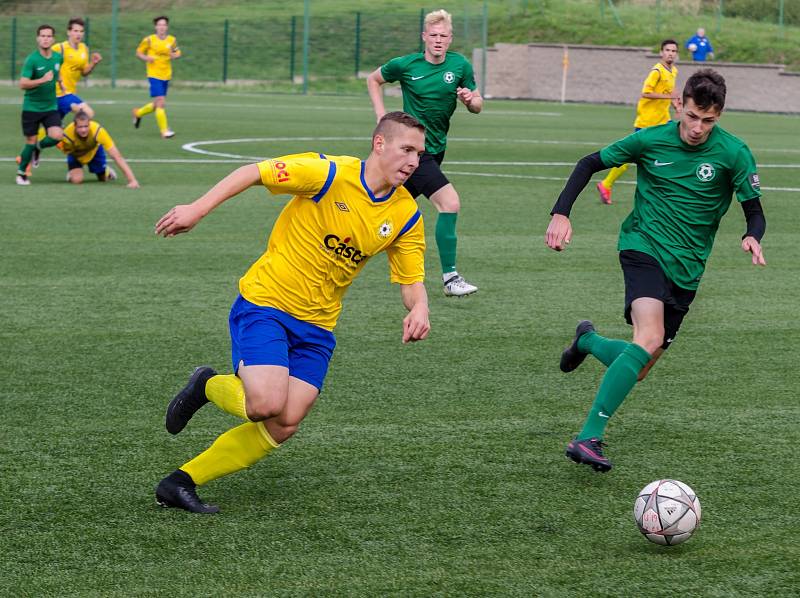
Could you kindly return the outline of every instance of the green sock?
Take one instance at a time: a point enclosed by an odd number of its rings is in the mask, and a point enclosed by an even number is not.
[[[17,172],[21,175],[24,175],[27,167],[31,160],[35,148],[35,144],[26,144],[23,148],[20,155],[21,160],[18,166]]]
[[[578,343],[578,347],[580,351],[591,354],[608,367],[616,360],[616,358],[631,344],[626,341],[615,339],[608,339],[594,332],[588,332],[580,337]]]
[[[56,140],[48,136],[46,136],[39,141],[39,148],[42,149],[52,147],[58,144],[60,140]]]
[[[577,438],[581,440],[592,438],[602,438],[609,419],[621,404],[637,382],[638,374],[649,361],[651,356],[648,352],[638,345],[631,343],[626,348],[609,367],[601,382],[598,392],[582,429]]]
[[[438,214],[435,232],[435,236],[440,258],[442,270],[443,274],[456,271],[456,260],[457,244],[456,227],[457,213],[443,213]]]

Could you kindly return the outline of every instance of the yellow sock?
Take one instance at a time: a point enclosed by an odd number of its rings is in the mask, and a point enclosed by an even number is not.
[[[166,113],[163,108],[156,108],[155,111],[155,117],[159,128],[162,134],[168,130],[168,125]]]
[[[152,102],[150,102],[141,107],[137,109],[137,117],[141,117],[154,111],[154,106]]]
[[[228,375],[216,375],[209,379],[206,384],[206,397],[212,402],[225,412],[238,417],[244,420],[250,420],[247,416],[245,394],[242,380],[235,375],[232,374]]]
[[[248,422],[232,429],[220,435],[208,449],[179,468],[190,475],[195,483],[201,485],[218,478],[249,467],[266,456],[269,452],[280,445],[272,439],[262,422]]]
[[[624,164],[621,166],[612,168],[609,172],[607,176],[602,182],[603,186],[610,190],[613,186],[616,180],[625,173],[629,166],[628,164]]]

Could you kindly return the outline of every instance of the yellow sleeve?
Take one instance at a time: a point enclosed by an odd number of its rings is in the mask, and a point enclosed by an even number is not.
[[[312,199],[330,186],[336,173],[336,163],[323,158],[319,154],[307,153],[290,155],[263,161],[258,164],[262,184],[273,194],[287,194],[312,197]]]
[[[661,74],[658,68],[653,68],[644,82],[642,90],[642,94],[647,93],[654,93],[656,86],[661,78]]]
[[[149,49],[150,45],[150,43],[149,36],[144,37],[136,49],[137,54],[138,53],[147,54],[147,50]]]
[[[423,218],[418,210],[409,220],[401,230],[397,238],[386,250],[390,268],[390,279],[392,283],[403,284],[411,284],[417,282],[423,282],[425,277],[424,262],[425,242]]]
[[[95,138],[99,144],[103,146],[105,150],[109,150],[115,146],[114,142],[112,138],[108,133],[104,127],[100,126]]]

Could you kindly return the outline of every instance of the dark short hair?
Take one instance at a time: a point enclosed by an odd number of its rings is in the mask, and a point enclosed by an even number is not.
[[[54,36],[55,34],[55,29],[53,26],[46,24],[41,24],[37,29],[37,37],[41,32],[42,30],[46,29],[50,29]]]
[[[684,87],[682,97],[684,104],[688,98],[692,98],[697,107],[706,110],[715,106],[720,113],[723,109],[725,104],[726,94],[726,84],[724,78],[719,73],[712,69],[707,68],[699,70],[690,76]]]
[[[392,122],[409,128],[413,128],[425,133],[425,128],[423,124],[413,116],[401,111],[394,111],[387,113],[381,118],[373,132],[373,138],[379,134],[386,136]]]
[[[90,121],[91,119],[88,113],[83,110],[79,110],[74,116],[73,120],[76,122],[79,120],[83,121],[84,120]]]
[[[672,39],[666,39],[661,42],[660,49],[663,50],[666,45],[674,44],[677,47],[679,47],[678,42]]]
[[[161,15],[163,16],[158,16],[153,19],[153,24],[155,25],[161,20],[165,20],[168,25],[169,23],[169,19],[167,16]]]
[[[83,19],[79,17],[73,17],[68,21],[68,25],[67,29],[68,31],[72,29],[73,25],[80,25],[80,26],[85,28],[85,23]]]

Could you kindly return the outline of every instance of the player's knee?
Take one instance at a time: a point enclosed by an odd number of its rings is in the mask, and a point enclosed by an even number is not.
[[[57,130],[49,130],[48,132],[48,136],[52,139],[59,141],[63,139],[63,130],[59,129],[55,129]]]
[[[664,329],[662,328],[638,332],[634,337],[633,342],[646,350],[651,355],[655,353],[662,345],[664,341]]]
[[[283,409],[287,401],[287,397],[267,392],[262,393],[252,392],[246,393],[246,411],[248,418],[252,421],[262,421],[278,415]]]
[[[68,179],[70,183],[75,184],[81,184],[83,181],[83,173],[79,170],[75,170],[68,173]]]

